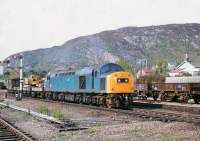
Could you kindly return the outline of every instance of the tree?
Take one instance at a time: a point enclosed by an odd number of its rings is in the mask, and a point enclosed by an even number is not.
[[[135,73],[134,68],[132,64],[128,63],[129,62],[124,59],[122,58],[121,57],[117,63],[119,65],[125,70],[133,74],[134,76]]]
[[[167,76],[168,68],[168,63],[163,59],[159,59],[158,64],[157,62],[156,74],[162,76],[166,77]]]

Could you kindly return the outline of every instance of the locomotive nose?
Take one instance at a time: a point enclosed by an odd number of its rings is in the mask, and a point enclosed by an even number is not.
[[[114,73],[109,76],[108,76],[107,80],[108,88],[108,93],[132,93],[134,90],[133,76],[130,73],[126,72],[116,72]]]

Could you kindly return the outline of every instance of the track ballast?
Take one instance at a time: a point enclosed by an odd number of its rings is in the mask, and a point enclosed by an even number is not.
[[[29,135],[29,134],[21,132],[20,130],[15,127],[10,123],[6,121],[6,120],[1,117],[0,118],[0,140],[3,141],[32,141],[36,140]]]

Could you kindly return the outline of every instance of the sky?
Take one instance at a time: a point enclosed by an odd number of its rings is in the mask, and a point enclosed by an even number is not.
[[[200,0],[0,0],[0,60],[5,58],[14,53],[41,48],[47,48],[64,44],[68,40],[81,36],[97,33],[105,30],[109,30],[127,26],[140,26],[159,25],[175,23],[200,23]]]

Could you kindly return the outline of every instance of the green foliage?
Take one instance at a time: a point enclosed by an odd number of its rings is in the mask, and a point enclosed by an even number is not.
[[[39,106],[41,107],[37,108],[37,111],[43,114],[47,115],[52,116],[58,119],[63,119],[64,115],[61,111],[57,110],[50,110],[48,107],[44,106]]]
[[[39,106],[41,107],[37,108],[37,111],[43,114],[48,115],[50,114],[50,109],[49,111],[48,107],[44,106]]]
[[[167,61],[166,61],[163,59],[159,59],[158,64],[157,62],[157,67],[155,75],[166,76],[167,76],[168,69],[168,65]]]
[[[97,127],[94,127],[90,128],[86,130],[85,129],[85,133],[90,135],[91,136],[95,136],[97,134],[98,130],[98,128]]]
[[[134,76],[135,73],[133,65],[128,63],[129,62],[124,59],[122,58],[121,57],[117,63],[119,65],[125,70],[133,74]]]
[[[35,75],[39,78],[37,79],[41,79],[45,77],[46,77],[47,73],[47,71],[38,71],[32,70],[28,72],[24,72],[24,77],[29,77],[31,75]]]
[[[52,116],[58,119],[62,119],[64,116],[64,115],[61,111],[55,110],[53,111],[52,112]]]

